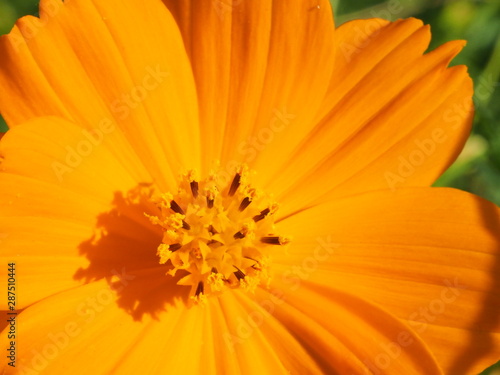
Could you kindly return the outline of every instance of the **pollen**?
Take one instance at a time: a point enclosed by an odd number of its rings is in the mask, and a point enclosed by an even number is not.
[[[165,266],[167,275],[174,277],[179,270],[185,275],[177,283],[191,287],[190,299],[198,303],[205,302],[207,296],[216,295],[230,289],[238,288],[251,293],[259,286],[268,286],[271,278],[270,266],[273,253],[290,242],[289,238],[276,233],[274,218],[279,206],[271,198],[249,184],[249,167],[242,165],[235,169],[231,179],[223,179],[224,173],[219,169],[215,169],[204,179],[200,179],[195,171],[189,171],[181,175],[177,193],[163,192],[153,195],[151,199],[155,204],[158,210],[155,215],[145,214],[154,225],[162,226],[163,238],[157,249],[158,262]]]

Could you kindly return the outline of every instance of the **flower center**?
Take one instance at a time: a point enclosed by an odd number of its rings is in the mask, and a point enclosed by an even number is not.
[[[157,250],[160,264],[164,264],[169,268],[167,275],[174,276],[178,270],[188,271],[188,275],[179,280],[178,284],[191,286],[191,298],[197,302],[205,301],[206,296],[219,293],[228,288],[241,288],[252,292],[260,284],[268,285],[270,278],[269,266],[271,258],[271,247],[278,245],[286,245],[290,240],[275,233],[274,215],[279,206],[248,183],[248,168],[244,164],[236,169],[234,177],[230,183],[222,184],[220,170],[212,171],[206,179],[200,180],[192,170],[181,177],[177,194],[165,193],[152,197],[159,210],[158,216],[147,215],[152,223],[161,226],[164,232],[163,239]]]

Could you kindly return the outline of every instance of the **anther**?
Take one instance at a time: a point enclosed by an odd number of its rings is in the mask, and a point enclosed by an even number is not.
[[[194,198],[196,199],[198,196],[199,186],[197,181],[191,181],[190,184],[191,191]]]
[[[173,252],[174,252],[180,249],[183,246],[179,243],[174,244],[170,245],[169,246],[169,250]]]
[[[199,295],[204,293],[204,285],[202,281],[200,281],[197,286],[195,294],[195,296],[199,296]]]
[[[186,230],[190,230],[191,228],[191,227],[187,222],[183,220],[182,223],[182,228]]]
[[[184,215],[185,213],[183,209],[179,206],[175,200],[171,200],[170,203],[170,208],[175,212]]]
[[[241,175],[238,173],[237,172],[231,184],[228,194],[229,196],[233,196],[236,192],[238,188],[240,185],[241,179]]]
[[[213,209],[214,203],[214,199],[212,199],[208,197],[206,198],[207,202],[207,207],[211,209],[212,207]]]
[[[238,268],[235,265],[234,267],[238,270],[233,274],[236,276],[238,280],[244,279],[246,275]]]
[[[243,211],[244,210],[250,205],[251,201],[252,200],[248,197],[245,197],[242,201],[239,207],[239,211]]]
[[[207,204],[207,207],[211,209],[214,205],[214,201],[217,194],[218,194],[218,190],[217,186],[211,186],[206,188],[205,188]]]
[[[290,241],[290,239],[285,237],[271,236],[269,237],[262,237],[260,242],[273,245],[285,245],[289,243]]]
[[[245,238],[246,235],[240,231],[236,233],[233,236],[234,239],[241,239]]]
[[[267,209],[261,211],[260,214],[257,215],[253,217],[253,219],[256,223],[257,222],[265,218],[271,211],[269,208],[265,208]]]
[[[255,228],[255,224],[252,222],[247,222],[243,224],[242,229],[234,234],[233,237],[235,239],[240,239],[245,238],[247,234],[251,233],[254,229]]]

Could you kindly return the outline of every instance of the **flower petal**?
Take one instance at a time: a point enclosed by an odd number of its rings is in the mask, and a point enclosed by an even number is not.
[[[9,217],[8,219],[0,217],[0,222],[5,238],[1,240],[2,252],[0,259],[4,264],[12,262],[16,263],[16,284],[19,291],[16,303],[16,308],[20,309],[55,293],[81,285],[83,281],[74,279],[75,271],[88,265],[88,261],[79,254],[78,247],[84,238],[91,238],[93,233],[91,227],[60,220],[56,220],[45,218],[19,217]],[[0,309],[7,309],[7,300],[0,302]],[[7,283],[7,279],[1,283]]]
[[[295,235],[289,254],[276,252],[275,263],[293,266],[287,276],[299,284],[303,280],[310,280],[322,285],[333,285],[377,304],[405,322],[419,334],[434,353],[445,373],[478,373],[499,359],[500,337],[500,304],[497,297],[500,291],[498,275],[500,270],[500,211],[493,204],[466,193],[450,189],[424,188],[400,189],[394,193],[383,191],[361,194],[315,207],[283,220],[280,224],[280,232]]]
[[[125,265],[130,269],[157,266],[155,252],[160,236],[144,215],[151,208],[143,204],[131,205],[124,195],[135,190],[141,168],[117,159],[109,149],[109,145],[118,143],[117,133],[92,133],[64,120],[56,118],[38,118],[10,130],[0,143],[0,152],[2,159],[0,178],[0,226],[4,235],[1,243],[3,261],[16,261],[20,291],[18,306],[24,307],[50,295],[95,279],[112,276],[112,270],[119,272]],[[48,139],[50,134],[58,134],[56,139]],[[150,250],[149,257],[140,252]]]
[[[116,122],[121,136],[129,143],[158,183],[172,188],[180,168],[197,167],[201,161],[200,151],[196,93],[190,65],[176,24],[160,0],[150,0],[143,2],[98,1],[84,0],[63,3],[53,0],[45,0],[40,4],[41,18],[27,17],[21,19],[9,35],[2,37],[0,43],[0,84],[5,90],[0,101],[0,109],[11,127],[36,116],[55,115],[68,119],[86,128],[97,128],[104,122]]]
[[[315,358],[322,369],[321,373],[356,374],[442,374],[430,350],[415,333],[411,328],[383,310],[361,298],[337,289],[334,285],[321,284],[304,280],[299,283],[290,274],[291,267],[284,268],[277,266],[276,275],[272,282],[271,292],[260,294],[258,298],[266,302],[279,295],[280,302],[272,306],[274,317],[284,324],[287,328]]]
[[[186,310],[183,304],[171,304],[160,322],[147,315],[140,322],[120,306],[119,299],[130,285],[123,285],[113,288],[104,280],[70,290],[44,300],[26,309],[18,318],[17,333],[19,337],[30,337],[17,347],[18,362],[15,371],[9,372],[9,366],[5,369],[7,374],[14,373],[36,371],[42,374],[67,373],[78,374],[88,374],[90,369],[94,374],[107,374],[117,371],[137,373],[165,373],[164,364],[184,362],[185,367],[194,370],[198,362],[186,359],[200,350],[201,337],[196,330],[196,322],[203,313],[201,309]],[[179,351],[174,343],[183,344],[184,357],[176,358]],[[1,336],[2,347],[8,347],[7,335],[5,330]],[[190,339],[192,344],[190,350],[185,350]],[[168,295],[168,289],[161,292]],[[176,368],[170,367],[177,374]],[[125,362],[126,368],[121,364]],[[178,334],[184,330],[184,334]],[[142,361],[136,360],[142,357]]]
[[[219,323],[214,331],[215,344],[218,353],[229,353],[231,357],[236,358],[240,368],[240,372],[244,374],[252,374],[263,372],[288,374],[293,373],[321,373],[321,366],[316,361],[314,353],[310,353],[288,327],[272,315],[275,308],[276,303],[283,304],[276,296],[264,295],[262,299],[257,298],[244,292],[237,291],[233,293],[226,293],[219,297],[221,314],[219,318]],[[221,365],[218,373],[225,373],[229,370]],[[219,312],[213,309],[214,314]]]
[[[70,290],[46,299],[26,309],[19,317],[18,337],[30,337],[30,341],[18,346],[18,371],[37,371],[42,374],[61,373],[70,370],[72,374],[86,374],[89,370],[89,364],[97,364],[91,371],[98,374],[137,372],[151,374],[180,373],[233,374],[254,374],[260,370],[276,370],[276,374],[288,374],[291,369],[313,371],[317,369],[311,359],[284,327],[274,325],[269,328],[257,329],[249,336],[239,336],[240,343],[233,353],[225,335],[229,332],[240,332],[240,317],[246,317],[250,309],[240,304],[240,299],[230,292],[219,298],[210,298],[206,306],[195,306],[186,309],[184,297],[178,296],[170,299],[155,316],[144,314],[140,318],[124,308],[125,295],[139,286],[133,281],[113,288],[104,280]],[[174,288],[180,288],[168,283],[153,285],[149,282],[140,284],[148,288],[147,292],[138,290],[132,294],[140,297],[139,302],[152,303],[156,300],[166,301],[160,296],[171,295]],[[3,331],[1,339],[1,347],[8,347],[7,331]],[[274,332],[275,336],[266,334]],[[168,280],[163,274],[162,279]],[[149,298],[150,302],[143,300]]]
[[[271,178],[287,160],[290,152],[313,127],[313,120],[327,89],[333,67],[334,51],[333,45],[334,29],[331,7],[327,0],[262,1],[218,0],[204,2],[164,0],[179,24],[194,71],[199,95],[203,145],[208,164],[215,158],[221,158],[222,166],[230,174],[236,161],[255,165],[263,182]],[[267,161],[274,160],[272,165]]]
[[[47,118],[38,118],[11,129],[2,140],[0,144],[0,154],[2,158],[1,171],[3,176],[7,174],[21,176],[56,186],[77,193],[84,194],[90,199],[110,202],[115,191],[130,189],[148,175],[134,156],[133,152],[124,145],[112,124],[110,126],[86,130],[60,118],[51,117]],[[113,152],[121,147],[121,154],[127,153],[128,157],[121,159]],[[57,137],[51,136],[57,133]]]
[[[376,19],[349,22],[338,28],[335,35],[337,51],[334,70],[329,90],[316,119],[318,125],[295,150],[271,185],[276,192],[281,188],[280,201],[291,207],[302,207],[343,195],[382,188],[394,189],[406,186],[429,186],[454,160],[461,150],[469,133],[472,120],[472,83],[464,66],[447,67],[450,61],[463,47],[464,42],[458,41],[445,44],[430,53],[424,54],[430,40],[429,28],[416,19],[399,20],[393,23]]]

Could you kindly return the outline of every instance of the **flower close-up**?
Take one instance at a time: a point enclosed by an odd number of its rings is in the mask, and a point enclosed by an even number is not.
[[[470,134],[474,115],[473,84],[465,65],[449,65],[466,41],[451,41],[429,51],[430,27],[414,17],[391,22],[380,18],[358,19],[337,26],[328,0],[67,0],[41,0],[39,17],[25,16],[0,41],[0,112],[10,128],[0,141],[0,242],[4,291],[1,343],[3,351],[2,374],[395,374],[477,374],[500,360],[500,215],[497,205],[463,190],[430,187],[457,158]]]

